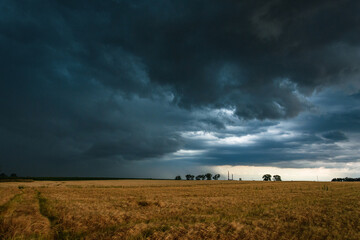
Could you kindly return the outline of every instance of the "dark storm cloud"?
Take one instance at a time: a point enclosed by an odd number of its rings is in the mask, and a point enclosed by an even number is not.
[[[294,136],[288,137],[281,137],[281,134],[272,136],[267,133],[262,133],[260,137],[253,141],[248,142],[228,144],[224,143],[224,138],[220,137],[216,140],[187,142],[193,149],[208,149],[205,153],[200,156],[196,156],[190,157],[193,162],[209,166],[228,165],[236,166],[240,165],[261,166],[292,167],[290,168],[323,167],[334,167],[334,164],[341,163],[357,162],[357,150],[358,146],[353,146],[349,145],[344,147],[336,143],[348,140],[345,134],[339,131],[333,131],[322,135],[307,133],[303,133],[295,132]],[[226,137],[246,136],[247,135],[235,134],[233,135],[227,135]],[[215,141],[219,144],[211,144]],[[315,164],[320,161],[322,164]]]
[[[358,55],[354,54],[353,44],[359,39],[358,27],[359,20],[356,16],[357,3],[353,1],[330,2],[320,1],[310,4],[296,4],[283,1],[265,2],[240,2],[229,1],[223,2],[207,1],[205,5],[202,1],[182,2],[172,1],[171,3],[157,2],[140,2],[134,7],[130,7],[127,24],[127,38],[122,37],[109,43],[114,46],[121,45],[143,59],[149,70],[149,76],[155,82],[171,86],[176,94],[175,99],[181,106],[188,107],[208,106],[223,107],[236,106],[236,114],[247,119],[257,118],[261,119],[270,118],[275,119],[293,117],[309,106],[296,92],[297,88],[302,93],[307,93],[318,87],[322,87],[340,80],[349,75],[358,73]],[[141,17],[133,19],[129,16],[139,16],[141,11]],[[270,28],[277,28],[276,35]],[[115,22],[119,19],[114,17]]]
[[[316,107],[313,111],[304,113],[294,119],[283,121],[260,121],[254,120],[244,123],[240,121],[227,126],[225,130],[213,130],[210,137],[198,132],[197,136],[188,135],[186,142],[188,148],[197,149],[208,149],[202,156],[194,156],[192,161],[215,166],[220,165],[249,165],[287,167],[296,168],[317,167],[321,166],[331,168],[339,167],[343,163],[358,163],[358,144],[360,133],[359,110],[360,100],[338,89],[329,89],[320,94],[316,94],[311,100]]]
[[[134,93],[148,95],[153,89],[153,85],[167,86],[174,91],[176,103],[186,107],[209,106],[218,107],[236,106],[238,116],[246,118],[273,119],[293,117],[309,106],[294,92],[298,88],[303,92],[341,80],[340,76],[358,73],[358,55],[353,53],[354,44],[359,40],[359,19],[356,14],[359,7],[358,1],[317,1],[307,4],[282,1],[227,1],[223,2],[213,1],[102,1],[80,2],[61,1],[57,2],[41,2],[42,7],[38,8],[33,4],[4,4],[10,18],[5,19],[2,29],[7,40],[25,42],[32,45],[26,46],[26,51],[42,52],[43,57],[48,59],[64,74],[79,74],[81,78],[94,79],[107,86],[121,90],[125,94]],[[69,57],[75,62],[75,66],[62,66]]]
[[[360,40],[359,1],[314,1],[307,3],[283,1],[167,1],[163,0],[147,1],[40,1],[34,1],[0,1],[0,92],[1,98],[0,143],[2,165],[10,169],[25,169],[42,174],[48,169],[56,169],[59,163],[81,167],[90,172],[91,167],[85,168],[85,164],[97,166],[99,161],[121,161],[157,158],[184,148],[201,148],[202,143],[182,138],[182,132],[202,130],[212,132],[223,138],[233,133],[226,126],[245,126],[248,134],[262,132],[259,128],[273,126],[276,122],[265,121],[293,118],[303,111],[314,108],[308,98],[314,90],[319,91],[334,84],[353,83],[359,75],[359,65],[358,44]],[[348,121],[358,122],[356,110],[342,115],[322,116],[331,119],[328,124],[322,125],[316,121],[309,126],[321,134],[339,129],[338,125]],[[231,117],[214,113],[215,109],[231,109],[235,115]],[[252,121],[264,120],[251,128]],[[264,148],[272,144],[264,142]]]
[[[301,118],[296,122],[298,124],[295,129],[300,130],[316,132],[321,133],[334,131],[351,132],[357,133],[360,132],[360,110],[349,110],[351,111],[346,111],[338,113],[330,113],[319,115],[312,115]]]
[[[324,149],[330,147],[334,150],[338,147],[316,135],[307,133],[297,134],[291,137],[282,137],[280,136],[286,132],[273,135],[269,134],[264,128],[262,132],[250,132],[251,135],[258,136],[262,136],[253,141],[230,144],[226,144],[222,143],[225,138],[230,137],[238,137],[248,136],[248,133],[233,132],[232,134],[223,134],[221,133],[215,134],[217,138],[218,144],[210,144],[206,142],[196,141],[197,142],[186,141],[194,149],[209,149],[206,153],[199,157],[195,156],[192,161],[210,165],[245,165],[270,166],[277,162],[286,161],[302,160],[306,159],[319,160],[327,159],[333,153],[324,152]],[[313,149],[309,148],[312,145],[318,145]]]
[[[352,97],[354,97],[356,99],[360,99],[360,91],[357,93],[352,95]]]
[[[344,133],[340,131],[333,131],[325,133],[322,136],[327,139],[334,141],[341,141],[348,140],[348,139]]]

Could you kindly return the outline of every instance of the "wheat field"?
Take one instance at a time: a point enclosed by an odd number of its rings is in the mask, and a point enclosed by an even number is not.
[[[163,180],[110,180],[108,181],[47,181],[0,183],[0,239],[360,239],[360,183],[305,182],[187,181]]]

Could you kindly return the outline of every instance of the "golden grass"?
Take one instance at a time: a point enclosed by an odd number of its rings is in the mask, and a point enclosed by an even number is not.
[[[6,203],[13,197],[18,193],[21,191],[16,187],[2,186],[2,184],[0,184],[0,206],[4,205]]]
[[[360,239],[360,183],[278,182],[201,181],[117,180],[112,181],[37,182],[26,183],[22,199],[17,204],[11,203],[12,209],[24,212],[28,207],[32,209],[21,216],[34,216],[26,218],[32,228],[20,225],[14,228],[25,228],[38,233],[36,237],[63,239]],[[31,235],[15,235],[26,239]],[[3,236],[15,236],[4,231]],[[8,182],[4,187],[13,188]],[[45,225],[44,216],[49,219]]]
[[[51,232],[49,220],[40,213],[38,200],[33,189],[24,189],[21,193],[17,194],[6,203],[1,212],[0,219],[0,239],[47,239],[51,237]]]

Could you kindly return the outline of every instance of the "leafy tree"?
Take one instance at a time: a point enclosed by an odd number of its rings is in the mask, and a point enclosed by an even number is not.
[[[214,180],[218,180],[220,178],[220,174],[215,174],[213,177]]]
[[[7,178],[7,175],[5,173],[1,173],[0,176],[0,178]]]
[[[198,175],[197,177],[196,175],[196,180],[205,180],[206,176],[204,175]]]
[[[207,180],[211,180],[212,178],[212,174],[211,173],[207,173],[206,175],[205,173],[205,176]]]
[[[177,176],[176,175],[175,180],[181,180],[181,176]]]
[[[274,181],[282,181],[281,178],[281,176],[279,175],[274,175],[273,178]]]
[[[263,177],[263,181],[271,181],[271,175],[270,174],[266,174],[264,175],[263,175],[262,179]]]
[[[188,174],[186,176],[187,181],[188,180],[194,180],[194,175]]]
[[[9,176],[15,178],[17,177],[16,173],[13,173]]]

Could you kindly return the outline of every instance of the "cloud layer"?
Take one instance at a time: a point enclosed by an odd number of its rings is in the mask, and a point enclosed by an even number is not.
[[[359,1],[313,1],[309,3],[296,3],[285,1],[141,1],[49,1],[21,2],[8,0],[0,2],[0,79],[1,109],[0,130],[1,167],[7,171],[16,171],[23,174],[54,175],[114,175],[113,166],[148,161],[143,167],[168,165],[169,169],[182,166],[255,165],[306,167],[309,161],[336,162],[357,162],[357,145],[360,116],[359,104],[360,20],[358,16],[360,5]]]

